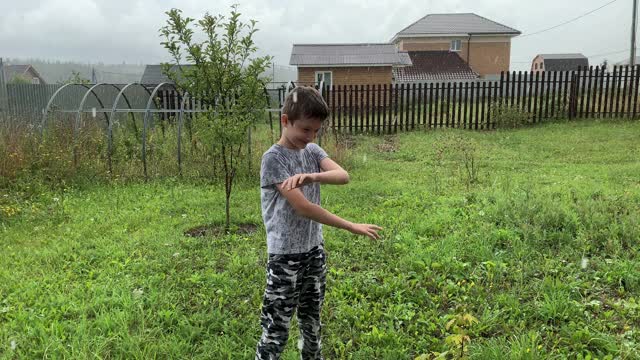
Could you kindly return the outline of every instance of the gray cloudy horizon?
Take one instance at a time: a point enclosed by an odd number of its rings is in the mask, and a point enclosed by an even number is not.
[[[254,37],[261,54],[273,55],[277,65],[288,65],[291,48],[294,43],[347,43],[388,42],[395,33],[429,13],[449,13],[472,12],[521,31],[524,35],[554,26],[604,5],[612,0],[521,1],[501,0],[452,0],[445,3],[432,0],[418,2],[404,0],[386,1],[345,0],[305,1],[276,0],[256,1],[221,0],[216,2],[197,0],[141,0],[81,1],[59,0],[25,0],[18,2],[1,1],[5,5],[0,13],[0,57],[69,61],[112,64],[151,64],[169,60],[166,51],[161,45],[158,30],[166,21],[165,11],[179,7],[186,15],[198,19],[206,12],[213,14],[228,14],[232,3],[238,3],[243,20],[257,19],[259,31]],[[590,63],[596,65],[606,58],[611,64],[629,57],[632,0],[618,0],[613,3],[574,22],[544,33],[512,39],[511,70],[526,70],[534,56],[540,53],[582,53],[590,58]]]

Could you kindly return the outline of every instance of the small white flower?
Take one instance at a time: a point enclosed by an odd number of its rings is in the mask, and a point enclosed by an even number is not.
[[[177,257],[181,254],[178,252],[175,253],[171,256],[176,257]]]
[[[485,214],[485,212],[481,210],[481,212],[480,210],[478,214],[481,216],[484,216]]]
[[[581,268],[585,270],[588,265],[589,260],[585,257],[583,257],[581,261]]]
[[[54,202],[59,202],[59,198],[55,197],[53,199]]]
[[[181,214],[182,218],[186,218],[187,216],[187,214],[182,214],[182,216]]]
[[[15,350],[17,348],[17,344],[15,340],[11,340],[10,345],[11,350]]]
[[[140,298],[144,293],[143,289],[141,288],[137,288],[132,291],[132,293],[134,298]]]

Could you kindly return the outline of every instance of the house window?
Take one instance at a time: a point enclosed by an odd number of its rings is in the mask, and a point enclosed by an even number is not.
[[[544,63],[540,63],[540,69],[543,70],[543,69],[544,65],[543,67]]]
[[[538,68],[538,63],[534,63],[534,70],[537,70]]]
[[[460,51],[461,49],[461,40],[457,39],[459,40],[452,40],[451,43],[450,47],[450,51]]]
[[[324,82],[325,87],[331,87],[332,85],[332,72],[330,71],[317,71],[315,74],[316,81],[316,85],[319,85],[321,81],[325,81]]]
[[[40,84],[40,79],[38,78],[32,78],[31,81],[32,84]]]

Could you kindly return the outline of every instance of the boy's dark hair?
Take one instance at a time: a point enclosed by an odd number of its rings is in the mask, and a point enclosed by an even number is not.
[[[329,109],[327,104],[324,100],[319,92],[315,88],[309,87],[295,87],[288,95],[285,100],[282,112],[288,116],[288,120],[292,122],[302,118],[307,118],[318,119],[322,121],[326,120],[329,115]]]

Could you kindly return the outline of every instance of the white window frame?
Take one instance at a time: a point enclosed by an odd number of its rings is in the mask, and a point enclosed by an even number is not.
[[[462,40],[458,39],[454,39],[456,40],[451,40],[450,45],[450,51],[454,52],[458,52],[461,51],[462,44]],[[454,46],[457,45],[459,46]]]
[[[36,84],[36,85],[40,84],[40,79],[36,77],[35,77],[31,79],[31,84]]]
[[[333,72],[331,71],[315,71],[314,80],[316,85],[319,85],[320,81],[325,79],[325,77],[326,74],[329,73],[331,77],[331,83],[327,83],[326,80],[325,81],[324,85],[327,87],[331,87],[333,82]],[[322,74],[322,79],[320,80],[318,79],[318,75],[321,74]]]

